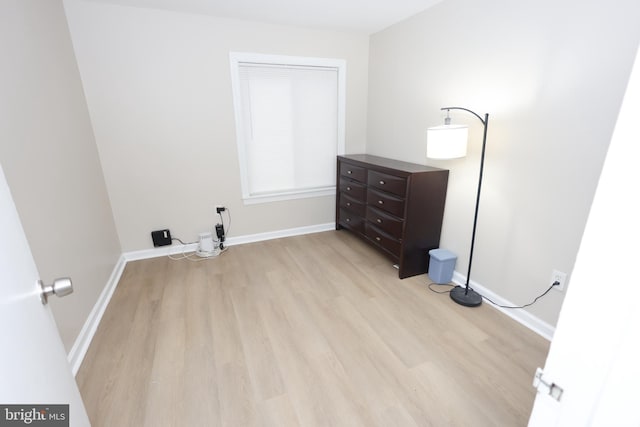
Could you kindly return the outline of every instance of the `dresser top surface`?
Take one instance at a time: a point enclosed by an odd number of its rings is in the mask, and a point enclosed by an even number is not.
[[[369,165],[373,165],[389,169],[397,170],[412,173],[442,171],[443,169],[417,164],[381,157],[365,154],[353,154],[349,155],[341,155],[337,158],[348,160],[354,162],[358,162]]]

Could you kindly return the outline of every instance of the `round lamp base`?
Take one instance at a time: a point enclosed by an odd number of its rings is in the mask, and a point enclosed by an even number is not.
[[[478,306],[482,304],[482,296],[473,290],[471,289],[466,290],[466,289],[460,286],[457,286],[450,291],[450,296],[452,300],[461,305],[469,307],[474,307]]]

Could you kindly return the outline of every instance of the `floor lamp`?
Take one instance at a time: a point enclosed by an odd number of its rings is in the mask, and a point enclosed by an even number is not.
[[[485,114],[484,119],[474,112],[468,109],[460,107],[445,107],[440,110],[447,110],[447,115],[444,126],[430,127],[427,132],[427,158],[446,159],[457,158],[466,156],[468,133],[468,127],[464,125],[452,125],[449,115],[449,110],[462,110],[471,113],[481,121],[484,128],[481,157],[479,176],[472,233],[467,276],[465,286],[455,286],[450,293],[450,297],[457,303],[464,306],[473,307],[481,305],[482,301],[482,296],[469,287],[477,224],[479,204],[482,184],[486,143],[489,115]]]

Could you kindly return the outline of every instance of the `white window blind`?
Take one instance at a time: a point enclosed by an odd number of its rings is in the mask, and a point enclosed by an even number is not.
[[[330,63],[326,60],[256,55],[245,56],[232,54],[232,77],[234,81],[234,100],[236,112],[236,125],[242,178],[243,196],[246,202],[265,201],[330,194],[335,191],[336,165],[336,155],[344,153],[344,86],[344,62]]]

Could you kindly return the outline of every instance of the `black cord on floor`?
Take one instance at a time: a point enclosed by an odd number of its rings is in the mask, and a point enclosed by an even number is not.
[[[432,292],[440,294],[450,293],[451,289],[452,289],[456,286],[455,285],[449,284],[441,284],[432,282],[432,283],[429,284],[428,287]],[[438,291],[432,288],[433,285],[438,286],[447,286],[451,288],[448,290],[442,291]]]
[[[493,301],[487,297],[480,294],[482,298],[488,301],[492,304],[498,307],[510,309],[518,309],[527,307],[532,305],[536,302],[542,297],[546,295],[554,286],[558,286],[559,282],[556,281],[543,293],[535,298],[533,301],[527,304],[519,306],[507,306],[498,304]],[[457,285],[447,284],[438,284],[433,282],[428,285],[428,287],[432,292],[440,294],[450,293],[451,291]],[[433,289],[431,285],[444,286],[449,286],[451,289],[444,291],[438,291]]]

